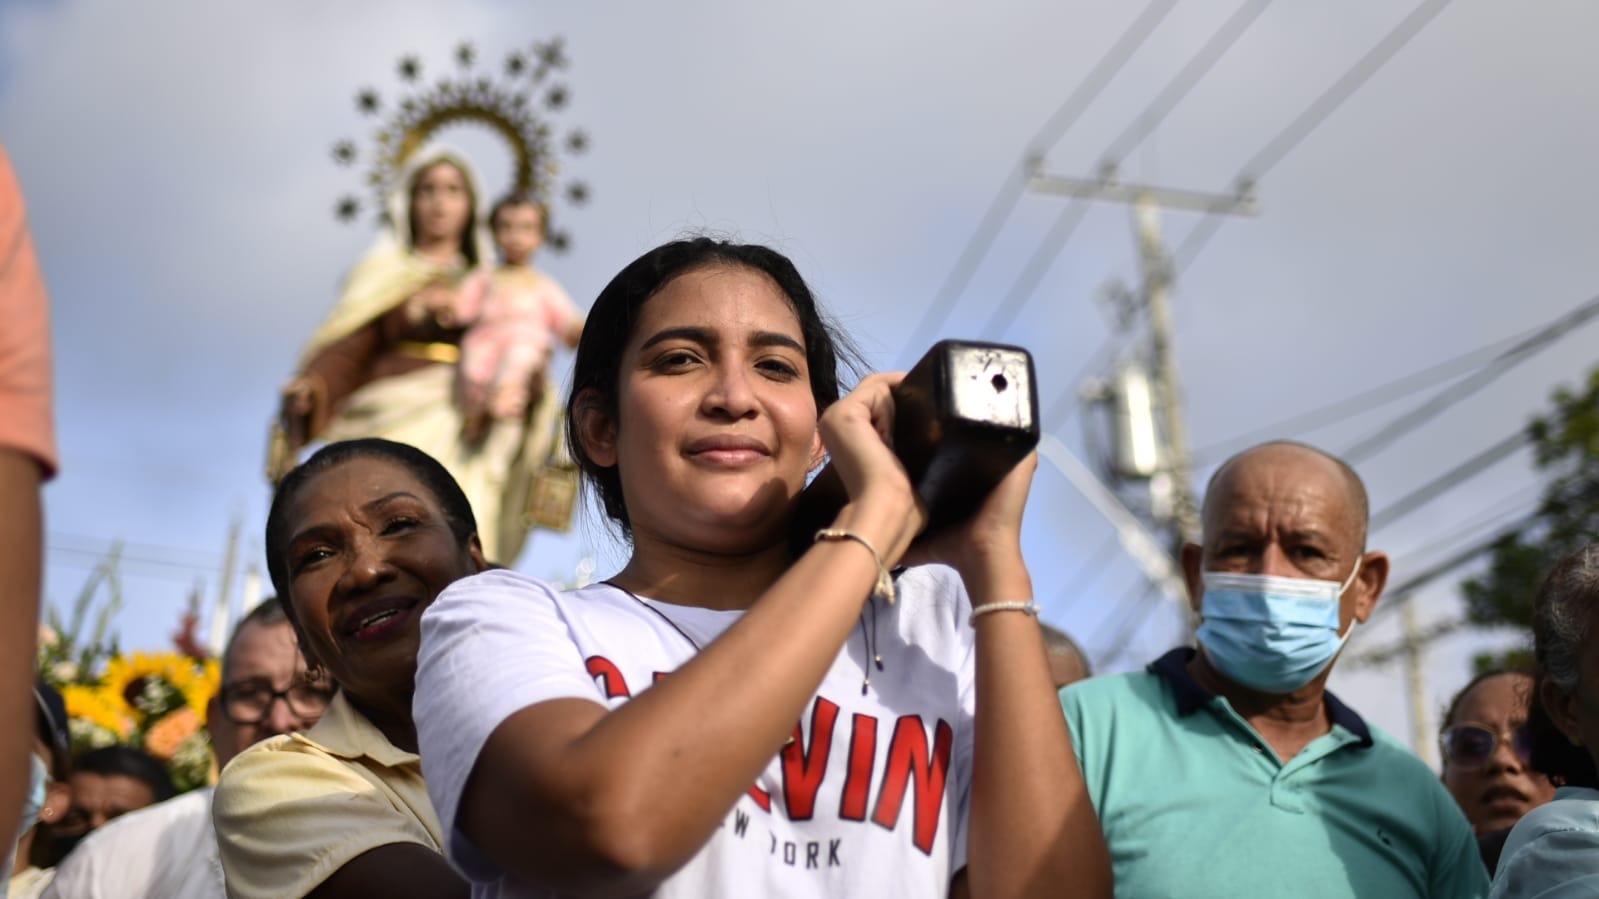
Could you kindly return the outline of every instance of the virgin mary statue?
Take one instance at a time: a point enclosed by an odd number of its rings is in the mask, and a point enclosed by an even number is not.
[[[457,287],[470,271],[492,262],[490,245],[480,217],[482,196],[474,169],[463,155],[446,148],[417,153],[396,181],[388,201],[388,226],[350,275],[337,302],[303,350],[296,375],[283,389],[282,426],[287,438],[287,453],[274,452],[273,479],[281,476],[304,444],[377,436],[416,446],[439,460],[451,472],[470,500],[486,557],[509,566],[519,554],[528,532],[526,509],[531,480],[548,455],[556,408],[546,384],[533,385],[531,407],[520,419],[497,419],[487,433],[467,440],[454,386],[464,327],[452,317]]]

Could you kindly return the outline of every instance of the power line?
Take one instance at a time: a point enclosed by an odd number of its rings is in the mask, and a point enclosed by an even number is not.
[[[1107,608],[1107,613],[1121,611],[1120,616],[1108,614],[1098,621],[1093,632],[1087,635],[1084,645],[1090,647],[1100,646],[1102,639],[1120,628],[1130,614],[1127,608],[1141,597],[1155,591],[1154,582],[1140,573],[1135,573],[1134,578],[1121,591],[1123,595],[1121,600]]]
[[[1218,214],[1207,214],[1189,231],[1172,255],[1172,264],[1177,273],[1183,273],[1219,230],[1226,217]]]
[[[1411,637],[1385,647],[1364,651],[1343,663],[1344,667],[1375,667],[1387,664],[1412,652],[1411,645],[1425,645],[1470,626],[1470,622],[1464,618],[1447,620],[1429,625]]]
[[[1450,0],[1424,0],[1287,126],[1268,142],[1241,167],[1236,182],[1241,186],[1255,184],[1278,164],[1432,21]],[[1222,217],[1209,213],[1192,230],[1172,257],[1178,271],[1184,271],[1220,228]]]
[[[125,552],[116,558],[119,564],[130,563],[176,569],[207,574],[215,573],[215,566],[206,566],[166,559],[148,557],[133,553]],[[70,557],[78,557],[88,560],[104,561],[107,557],[106,552],[57,546],[47,547],[47,554],[64,554]],[[72,564],[70,561],[62,564]]]
[[[1523,446],[1528,439],[1524,431],[1501,441],[1403,498],[1373,518],[1372,529],[1398,518]],[[1387,591],[1391,599],[1377,608],[1382,612],[1402,606],[1420,588],[1488,552],[1505,537],[1522,531],[1536,516],[1528,515],[1518,519],[1512,524],[1454,554]],[[1128,613],[1116,619],[1118,630],[1110,645],[1117,651],[1095,667],[1111,663],[1124,651],[1131,627],[1137,624],[1154,591],[1149,586]],[[1461,534],[1481,527],[1484,522],[1479,521],[1446,539],[1452,543],[1458,542]],[[1451,625],[1428,637],[1432,639],[1457,629],[1461,625]],[[1096,639],[1105,629],[1104,621],[1094,634]],[[1376,664],[1363,658],[1359,663]]]
[[[1126,649],[1125,640],[1120,638],[1128,621],[1136,621],[1143,609],[1158,592],[1152,583],[1146,581],[1139,585],[1134,585],[1113,608],[1127,610],[1114,619],[1108,617],[1100,622],[1093,634],[1083,645],[1094,648],[1094,670],[1103,671],[1120,657]],[[1115,637],[1104,642],[1100,638],[1109,631],[1108,626],[1114,621]]]
[[[1079,198],[1072,198],[1057,216],[1050,229],[1039,242],[1000,302],[995,305],[989,318],[979,333],[996,336],[1005,333],[1014,324],[1015,319],[1086,216],[1091,203]]]
[[[1266,439],[1317,430],[1361,414],[1477,368],[1534,331],[1530,330],[1447,359],[1401,377],[1313,410],[1297,414],[1202,448],[1194,453],[1196,466],[1203,466]]]
[[[1104,156],[1106,166],[1119,165],[1138,145],[1142,143],[1228,51],[1264,11],[1271,0],[1246,0],[1157,95],[1155,100],[1112,141]]]
[[[1094,66],[1078,87],[1062,104],[1040,130],[1030,145],[1035,152],[1042,152],[1059,141],[1149,37],[1176,5],[1176,0],[1152,0]]]
[[[1118,533],[1112,532],[1090,558],[1057,593],[1056,602],[1049,604],[1065,603],[1056,614],[1063,617],[1079,602],[1086,591],[1106,570],[1106,564],[1119,547]]]
[[[1521,489],[1504,498],[1481,513],[1472,521],[1441,537],[1437,537],[1427,543],[1397,555],[1403,564],[1394,567],[1407,567],[1413,560],[1427,558],[1437,553],[1475,540],[1479,533],[1490,527],[1498,527],[1506,520],[1520,520],[1530,518],[1542,503],[1539,496],[1528,496],[1526,489]]]
[[[1131,637],[1138,627],[1145,623],[1145,614],[1153,604],[1158,604],[1161,594],[1156,585],[1151,582],[1146,582],[1139,597],[1130,604],[1125,597],[1117,606],[1131,606],[1127,614],[1118,619],[1120,625],[1101,657],[1095,660],[1094,670],[1104,670],[1120,659],[1131,647]],[[1096,638],[1104,628],[1096,629]],[[1096,639],[1089,645],[1100,645]]]
[[[1154,131],[1175,107],[1232,47],[1269,4],[1270,0],[1246,0],[1161,90],[1150,104],[1110,145],[1102,157],[1104,171],[1109,172]],[[1085,198],[1073,197],[1060,212],[1050,230],[1039,243],[980,333],[994,335],[1006,332],[1085,217],[1091,204]]]
[[[1270,141],[1243,166],[1244,173],[1256,180],[1274,167],[1303,140],[1307,137],[1432,21],[1448,4],[1450,0],[1426,0],[1417,6],[1375,46],[1280,133]]]
[[[1047,426],[1051,431],[1066,426],[1082,403],[1072,402],[1077,399],[1081,383],[1089,373],[1102,367],[1116,351],[1118,345],[1112,340],[1107,338],[1079,369],[1075,377],[1068,381],[1056,397],[1045,410],[1041,418],[1041,422],[1057,422]]]
[[[1388,599],[1378,605],[1373,617],[1384,615],[1390,610],[1401,608],[1413,598],[1419,588],[1470,562],[1493,549],[1499,542],[1522,531],[1537,518],[1536,512],[1518,517],[1514,523],[1497,531],[1491,536],[1474,542],[1445,560],[1387,591]],[[1397,645],[1365,652],[1351,658],[1348,663],[1357,666],[1373,666],[1383,664],[1407,651],[1406,640]],[[1427,643],[1473,625],[1468,618],[1459,618],[1433,625],[1413,639],[1421,643]],[[1458,543],[1465,533],[1478,529],[1486,522],[1479,521],[1410,555],[1423,555],[1440,545]]]
[[[138,568],[125,572],[130,577],[157,579],[190,585],[195,584],[196,574],[191,570],[184,574],[177,569],[168,569],[157,566],[149,568]],[[97,568],[104,559],[78,558],[58,558],[49,561],[49,566],[91,571]]]
[[[1530,443],[1530,434],[1524,429],[1517,431],[1405,495],[1370,518],[1369,530],[1377,530],[1405,516],[1492,466]]]
[[[140,543],[109,539],[67,532],[52,531],[47,533],[47,547],[87,553],[97,553],[103,556],[108,554],[113,546],[119,546],[123,549],[122,558],[129,558],[128,551],[147,557],[160,556],[160,561],[197,567],[207,566],[214,568],[221,564],[221,555],[210,551],[166,545]]]
[[[1379,613],[1398,608],[1410,600],[1419,589],[1488,552],[1502,540],[1519,533],[1536,520],[1536,513],[1520,519],[1439,562],[1396,586],[1386,591],[1391,598],[1378,606]]]
[[[1369,457],[1460,401],[1481,389],[1514,367],[1542,350],[1599,314],[1599,294],[1548,324],[1536,330],[1496,357],[1492,363],[1449,387],[1355,443],[1343,456],[1352,463]]]
[[[1378,605],[1374,615],[1380,615],[1404,605],[1412,599],[1419,588],[1489,552],[1504,539],[1522,532],[1538,518],[1537,512],[1517,517],[1513,524],[1500,529],[1488,537],[1472,543],[1466,548],[1388,591],[1390,599]],[[1413,639],[1421,644],[1429,643],[1460,630],[1472,627],[1474,623],[1465,617],[1434,624]],[[1396,645],[1364,652],[1350,659],[1351,664],[1359,666],[1381,665],[1401,655],[1407,649],[1405,642]],[[1461,542],[1457,537],[1478,529],[1488,521],[1479,521],[1411,555],[1426,554],[1441,545]],[[1523,504],[1537,506],[1538,501]],[[1489,521],[1501,516],[1490,516]]]
[[[1274,167],[1294,148],[1307,137],[1439,13],[1449,0],[1424,0],[1370,51],[1244,164],[1236,180],[1236,193],[1241,196],[1249,193],[1256,182]],[[1172,258],[1172,264],[1179,272],[1184,270],[1220,229],[1220,208],[1208,212],[1184,240]]]
[[[1147,39],[1176,4],[1176,0],[1151,0],[1077,87],[1046,122],[1030,145],[1029,150],[1001,185],[980,222],[915,329],[901,354],[919,351],[946,322],[958,298],[965,290],[978,264],[987,254],[1000,230],[1025,192],[1033,160],[1057,143]]]

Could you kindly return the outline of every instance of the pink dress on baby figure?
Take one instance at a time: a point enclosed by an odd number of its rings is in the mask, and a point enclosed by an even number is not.
[[[516,419],[526,415],[533,377],[544,369],[553,341],[562,339],[583,318],[559,283],[531,266],[516,265],[480,272],[467,279],[459,290],[455,308],[456,320],[469,326],[462,340],[459,368],[462,408],[468,417],[485,414],[495,419]]]

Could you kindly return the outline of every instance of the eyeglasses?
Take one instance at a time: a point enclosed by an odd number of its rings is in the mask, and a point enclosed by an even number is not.
[[[284,690],[275,690],[265,681],[245,681],[224,686],[221,691],[223,712],[230,721],[237,724],[256,724],[267,717],[274,702],[280,699],[285,701],[292,712],[301,718],[314,719],[322,715],[332,698],[333,691],[322,685],[304,681],[294,683]]]
[[[1497,749],[1501,736],[1500,732],[1484,724],[1469,722],[1448,727],[1440,735],[1440,745],[1443,758],[1451,765],[1464,770],[1471,770],[1485,766]],[[1508,744],[1518,759],[1524,764],[1530,763],[1532,745],[1530,731],[1527,724],[1523,723],[1510,730]]]

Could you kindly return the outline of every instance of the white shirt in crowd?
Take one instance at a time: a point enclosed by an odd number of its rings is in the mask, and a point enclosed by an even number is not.
[[[55,879],[43,894],[44,899],[222,899],[227,895],[211,818],[212,788],[203,788],[124,815],[108,823],[85,838],[55,870]]]
[[[900,578],[895,606],[876,601],[863,608],[861,621],[797,723],[799,738],[774,758],[702,850],[657,890],[655,897],[921,897],[946,894],[952,875],[965,865],[974,706],[974,652],[968,600],[955,572],[940,565],[909,569]],[[496,569],[450,585],[424,615],[414,707],[425,779],[446,835],[449,860],[473,882],[473,897],[536,899],[549,893],[511,880],[454,826],[464,784],[489,734],[514,712],[556,698],[587,698],[614,708],[688,661],[743,613],[650,602],[603,583],[562,594],[525,575]],[[864,691],[869,645],[884,661]]]

